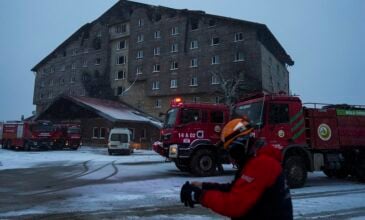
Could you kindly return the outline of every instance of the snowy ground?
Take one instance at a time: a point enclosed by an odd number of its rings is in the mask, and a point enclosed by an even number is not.
[[[60,151],[18,152],[0,149],[0,219],[101,219],[225,219],[202,207],[192,209],[184,207],[179,201],[179,193],[181,185],[188,180],[226,182],[231,180],[234,172],[230,166],[225,166],[225,175],[217,177],[195,178],[180,172],[175,168],[174,164],[165,162],[163,158],[151,151],[137,151],[129,156],[108,156],[106,149],[99,149],[83,147],[77,151]],[[329,179],[320,173],[310,174],[306,187],[299,189],[292,190],[295,219],[365,219],[365,185],[357,183],[351,180],[337,180]]]

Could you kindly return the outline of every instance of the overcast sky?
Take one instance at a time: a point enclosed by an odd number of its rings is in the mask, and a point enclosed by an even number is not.
[[[248,1],[240,0],[138,0],[139,2],[181,9],[203,10],[208,13],[266,24],[295,62],[294,66],[289,68],[290,76],[290,88],[293,93],[300,95],[304,102],[365,104],[365,93],[364,89],[365,81],[365,1],[357,0],[312,0],[304,1],[282,0],[269,1],[257,0]],[[29,70],[34,66],[81,26],[86,23],[94,20],[114,4],[118,0],[66,0],[58,1],[36,0],[0,0],[0,26],[1,30],[0,53],[0,121],[20,119],[21,115],[30,116],[35,107],[33,103],[34,74]]]

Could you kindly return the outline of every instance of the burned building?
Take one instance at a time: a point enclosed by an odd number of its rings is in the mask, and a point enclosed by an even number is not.
[[[289,92],[289,73],[286,67],[294,64],[294,62],[267,27],[263,24],[208,14],[202,11],[182,10],[121,0],[95,20],[83,26],[67,39],[32,69],[35,74],[34,102],[38,114],[58,96],[64,94],[122,101],[149,114],[156,116],[169,108],[170,100],[177,95],[188,101],[199,102],[223,102],[228,98],[237,98],[247,93],[259,92]],[[235,83],[239,83],[233,97],[228,97],[225,91]]]

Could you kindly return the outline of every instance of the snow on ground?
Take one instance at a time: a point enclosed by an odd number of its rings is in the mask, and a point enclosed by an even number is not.
[[[20,151],[2,150],[0,153],[0,170],[7,169],[27,168],[32,167],[46,165],[44,166],[49,166],[48,162],[49,163],[56,162],[61,163],[66,166],[77,162],[90,160],[95,162],[97,161],[101,162],[114,161],[112,160],[121,161],[125,163],[131,163],[149,161],[151,162],[156,161],[165,161],[162,157],[155,153],[149,150],[135,150],[134,156],[122,155],[117,155],[109,156],[106,148],[95,148],[86,146],[82,146],[76,151],[71,150],[55,151],[33,151],[29,152],[25,151]]]
[[[51,214],[78,213],[73,218],[87,219],[90,214],[103,218],[113,214],[128,219],[137,219],[141,218],[154,219],[221,219],[223,218],[201,207],[193,209],[183,207],[179,200],[180,187],[186,181],[203,181],[228,182],[232,180],[234,171],[229,164],[224,167],[227,171],[225,175],[205,178],[192,177],[188,174],[179,172],[173,163],[166,163],[164,159],[152,151],[144,150],[137,150],[134,154],[127,156],[108,156],[107,149],[83,147],[77,151],[56,151],[18,152],[6,150],[0,150],[0,172],[10,172],[18,168],[28,168],[32,170],[41,167],[46,167],[54,174],[45,187],[38,187],[31,190],[13,189],[0,184],[0,192],[5,193],[14,191],[17,196],[32,197],[40,199],[55,196],[56,198],[28,206],[5,209],[0,208],[0,218],[23,216],[34,216],[38,214]],[[291,190],[295,218],[300,219],[346,219],[350,217],[356,220],[365,219],[365,186],[351,180],[330,180],[320,172],[316,172],[309,175],[306,187]],[[72,173],[61,172],[56,168],[76,166]]]

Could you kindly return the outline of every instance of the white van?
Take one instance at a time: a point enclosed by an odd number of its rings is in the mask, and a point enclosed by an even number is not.
[[[108,142],[108,152],[110,156],[114,153],[120,153],[129,155],[129,154],[133,153],[133,150],[131,144],[131,131],[127,128],[112,128],[110,132]]]

